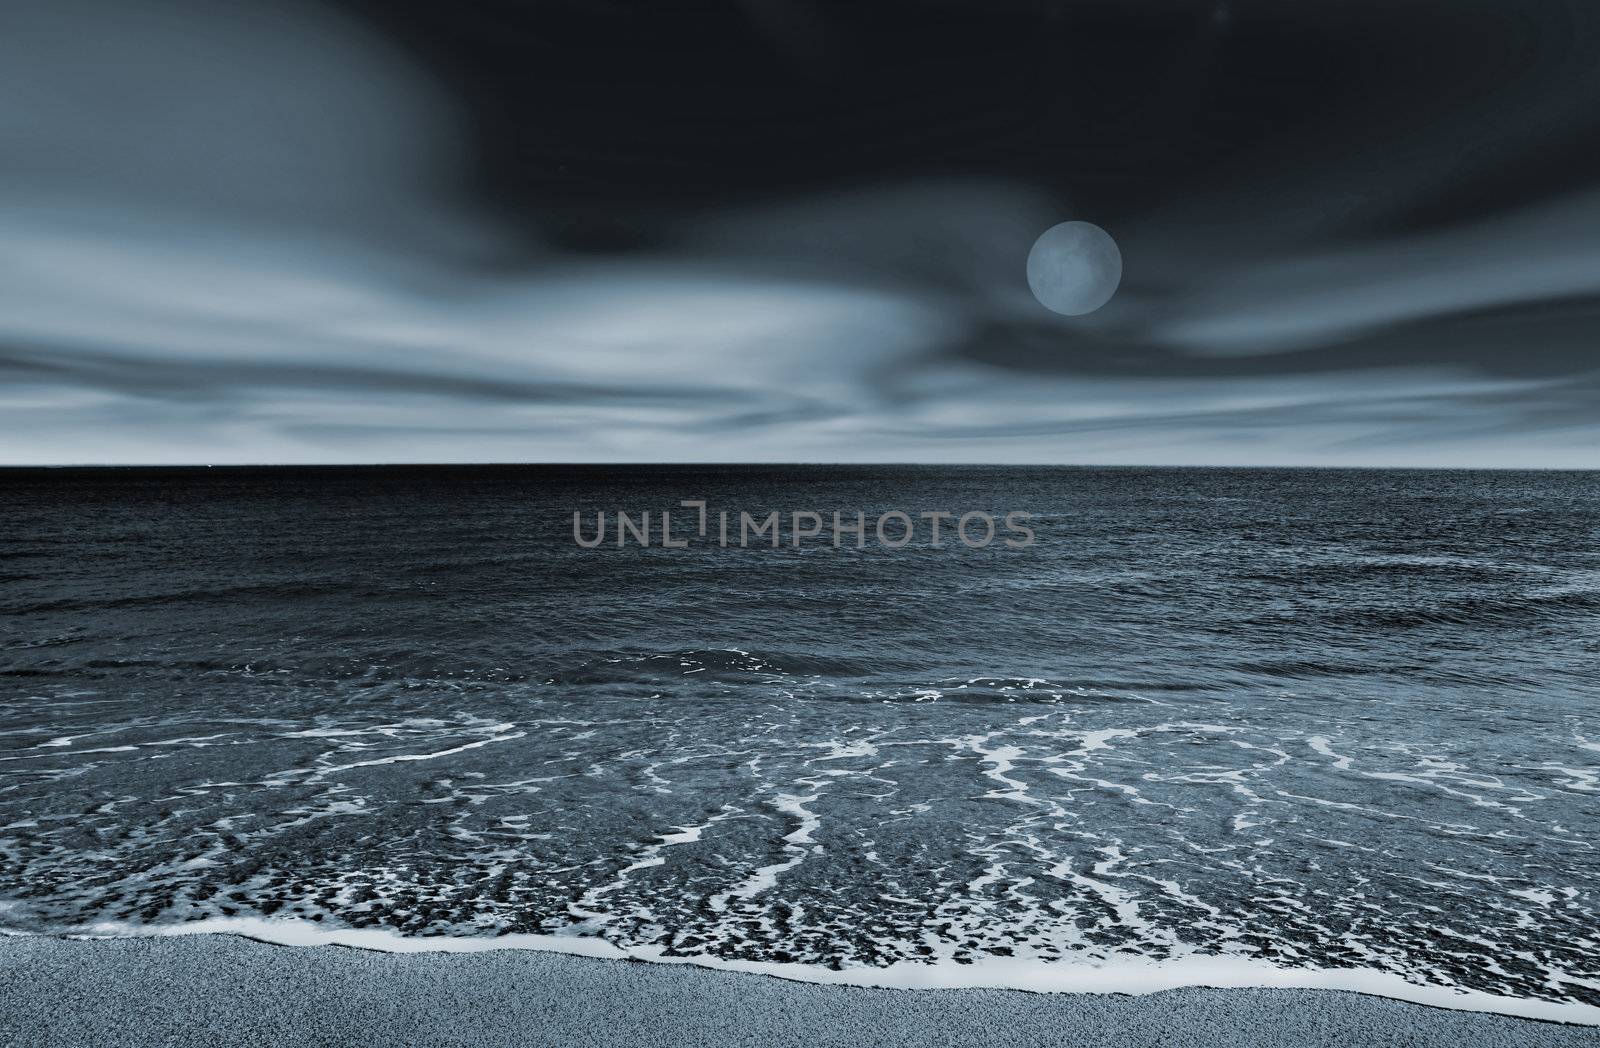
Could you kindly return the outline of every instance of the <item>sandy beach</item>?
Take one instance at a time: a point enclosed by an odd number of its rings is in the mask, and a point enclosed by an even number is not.
[[[7,1045],[628,1045],[977,1045],[1170,1046],[1316,1045],[1567,1046],[1600,1044],[1600,1030],[1426,1007],[1352,993],[1303,990],[1176,990],[1140,997],[982,990],[905,991],[818,986],[753,975],[526,951],[400,955],[335,947],[281,947],[227,935],[86,941],[23,937],[0,940],[0,1043]]]

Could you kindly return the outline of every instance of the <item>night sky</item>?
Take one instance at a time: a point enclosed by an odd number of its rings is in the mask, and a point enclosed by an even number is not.
[[[20,0],[0,17],[0,462],[879,461],[1600,467],[1600,7],[1577,1],[1214,0],[639,3],[566,0],[263,2]],[[1032,299],[1023,266],[1036,236],[1066,220],[1094,221],[1116,237],[1125,266],[1119,293],[1095,314],[1063,318]]]

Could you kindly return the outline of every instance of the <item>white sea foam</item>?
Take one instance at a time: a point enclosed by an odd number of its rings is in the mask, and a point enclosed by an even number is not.
[[[522,738],[527,733],[520,731],[515,731],[441,750],[415,754],[399,754],[343,765],[318,768],[307,781],[317,781],[340,772],[397,763],[425,761],[453,755],[492,744]],[[496,725],[493,730],[502,731],[511,728],[512,724]]]
[[[701,824],[677,827],[679,832],[657,835],[655,843],[643,847],[635,861],[622,869],[611,882],[591,888],[578,902],[568,905],[569,912],[583,920],[578,929],[591,934],[611,921],[616,916],[594,908],[599,906],[603,897],[629,885],[631,874],[665,864],[667,860],[662,853],[667,848],[699,841],[704,831],[716,823],[737,813],[739,809],[725,808],[723,812]]]
[[[628,959],[765,975],[818,984],[915,990],[988,988],[1047,993],[1105,993],[1141,995],[1185,987],[1342,990],[1430,1006],[1600,1027],[1600,1007],[1579,1002],[1516,998],[1479,991],[1414,983],[1393,972],[1359,968],[1282,967],[1263,960],[1232,956],[1189,954],[1161,960],[1124,957],[1078,961],[1045,961],[992,957],[971,964],[900,962],[881,967],[849,966],[838,969],[797,963],[751,961],[702,956],[668,956],[658,946],[620,946],[604,939],[523,933],[481,938],[429,936],[412,937],[385,930],[330,928],[303,919],[214,918],[177,925],[142,926],[105,922],[78,929],[72,938],[113,938],[210,934],[232,934],[274,944],[301,946],[332,945],[394,953],[471,953],[501,950],[535,950],[602,959]]]
[[[112,753],[131,752],[137,750],[138,746],[128,745],[104,747],[74,750],[74,755],[81,755],[97,753]],[[36,759],[54,755],[44,754],[23,754],[25,755],[0,758],[0,762],[9,762]],[[42,744],[34,748],[41,748],[59,745],[63,746],[71,744],[55,740],[51,742]]]
[[[743,883],[708,900],[707,904],[713,912],[724,912],[732,900],[748,900],[775,887],[781,874],[800,865],[814,847],[814,834],[821,824],[820,819],[804,805],[817,801],[819,793],[803,796],[783,794],[771,801],[774,807],[799,819],[799,826],[781,839],[789,858],[782,862],[761,867],[750,874]],[[819,786],[818,780],[802,780],[806,785]]]
[[[1316,752],[1324,756],[1334,758],[1333,767],[1340,770],[1350,769],[1353,759],[1350,757],[1336,752],[1332,749],[1330,740],[1324,736],[1312,736],[1307,739],[1307,744]]]

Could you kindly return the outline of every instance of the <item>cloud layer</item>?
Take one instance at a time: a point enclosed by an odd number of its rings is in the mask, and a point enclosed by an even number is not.
[[[272,17],[179,2],[128,7],[79,1],[19,7],[0,43],[0,62],[29,89],[0,97],[0,125],[16,148],[0,167],[0,463],[97,462],[791,460],[1382,464],[1600,466],[1600,362],[1593,349],[1600,307],[1600,195],[1580,192],[1404,235],[1292,222],[1304,198],[1245,237],[1218,230],[1225,188],[1123,221],[1124,287],[1108,307],[1086,318],[1057,318],[1029,297],[1022,264],[1036,234],[1080,213],[1070,195],[1017,177],[891,177],[771,199],[634,214],[629,250],[597,253],[501,221],[472,195],[448,96],[368,31],[310,8],[275,5]]]

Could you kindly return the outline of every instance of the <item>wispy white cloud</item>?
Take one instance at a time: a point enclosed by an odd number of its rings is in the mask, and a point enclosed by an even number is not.
[[[1335,250],[1304,248],[1219,272],[1179,298],[1173,318],[1155,329],[1156,338],[1207,353],[1270,353],[1330,343],[1402,322],[1560,298],[1600,295],[1600,243],[1591,233],[1600,226],[1600,195],[1587,193],[1464,226],[1395,239],[1374,239]]]

